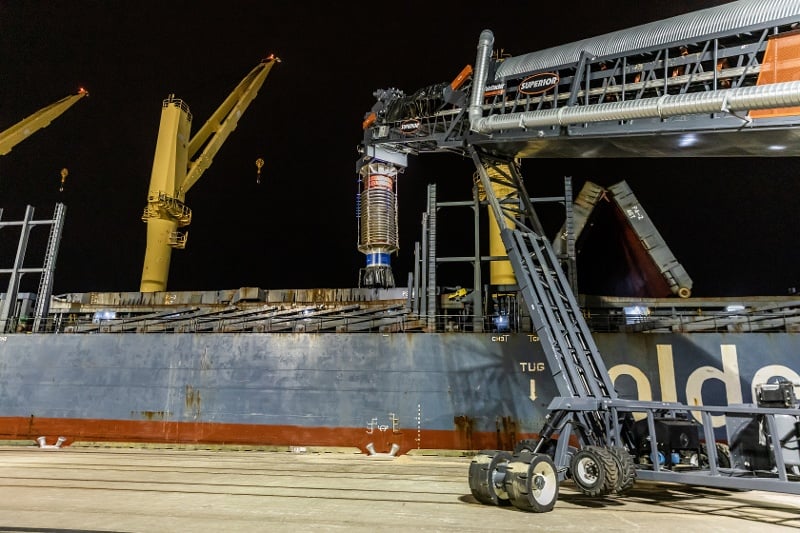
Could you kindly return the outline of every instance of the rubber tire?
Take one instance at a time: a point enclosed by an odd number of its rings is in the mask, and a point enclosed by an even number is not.
[[[502,481],[505,481],[507,466],[512,457],[509,452],[498,450],[483,450],[472,459],[469,469],[469,483],[472,495],[481,503],[487,505],[506,506],[511,504],[503,482],[498,483],[497,478],[502,475]]]
[[[586,446],[575,453],[570,462],[570,474],[576,486],[582,493],[593,497],[606,495],[613,492],[618,482],[618,475],[616,461],[609,450],[596,446]]]
[[[716,448],[719,466],[721,468],[731,468],[732,464],[730,449],[728,445],[721,443],[716,443]]]
[[[636,467],[632,456],[625,447],[617,446],[613,446],[608,449],[614,458],[618,469],[618,479],[613,492],[620,495],[624,494],[633,488],[637,476]]]
[[[556,468],[551,458],[545,454],[534,454],[523,452],[512,459],[507,468],[505,484],[510,500],[514,507],[524,511],[541,513],[552,511],[558,498],[559,486]]]
[[[731,468],[732,464],[732,460],[729,446],[722,443],[715,443],[715,447],[717,456],[717,468]],[[701,452],[700,463],[701,467],[705,468],[709,468],[709,460],[706,445],[704,442],[701,446],[700,454]]]
[[[517,443],[514,449],[514,455],[518,455],[523,452],[534,453],[534,450],[537,444],[538,443],[536,439],[523,439]]]

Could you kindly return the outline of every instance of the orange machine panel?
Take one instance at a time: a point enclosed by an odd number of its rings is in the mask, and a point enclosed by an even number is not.
[[[800,32],[793,32],[771,38],[768,42],[757,84],[762,85],[800,80]],[[773,109],[755,110],[750,112],[751,118],[763,118],[791,116],[800,114],[800,107],[786,107]]]

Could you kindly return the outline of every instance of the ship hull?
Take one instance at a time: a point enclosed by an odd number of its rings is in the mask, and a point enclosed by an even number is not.
[[[64,445],[80,442],[110,442],[355,447],[365,451],[404,453],[413,449],[458,449],[512,448],[517,439],[534,437],[544,423],[548,404],[557,393],[539,338],[530,334],[420,333],[310,334],[306,333],[102,334],[11,334],[0,338],[0,440],[66,439]],[[753,402],[753,386],[779,376],[800,384],[800,335],[789,333],[754,333],[648,334],[598,333],[593,335],[620,397],[711,405]]]

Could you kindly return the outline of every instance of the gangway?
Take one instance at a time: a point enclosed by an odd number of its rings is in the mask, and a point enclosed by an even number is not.
[[[554,508],[560,483],[570,478],[581,492],[591,496],[627,493],[637,478],[728,488],[764,490],[800,494],[800,413],[792,382],[758,384],[753,394],[759,405],[690,406],[676,402],[645,402],[619,398],[551,245],[542,228],[519,171],[518,159],[536,157],[597,157],[800,156],[800,82],[791,81],[800,37],[794,30],[800,22],[800,2],[779,0],[740,0],[712,8],[517,57],[492,57],[494,37],[490,30],[482,32],[470,81],[428,86],[407,96],[397,88],[376,91],[377,101],[364,120],[364,140],[356,170],[377,166],[394,175],[407,165],[408,154],[452,152],[473,159],[481,186],[495,219],[519,289],[535,327],[559,395],[550,402],[548,419],[535,440],[520,442],[513,451],[484,450],[473,459],[468,476],[472,493],[482,504],[512,505],[526,511],[547,512]]]

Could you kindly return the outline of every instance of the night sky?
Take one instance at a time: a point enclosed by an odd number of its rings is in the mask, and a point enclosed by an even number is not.
[[[516,1],[471,4],[462,2],[327,3],[244,1],[217,2],[46,0],[0,0],[0,131],[83,86],[91,95],[0,158],[0,202],[4,220],[21,218],[26,205],[35,206],[37,219],[51,218],[56,201],[66,204],[67,212],[53,292],[138,291],[145,246],[144,211],[163,98],[173,93],[191,106],[195,133],[237,84],[263,58],[273,52],[281,58],[233,132],[185,201],[194,212],[186,250],[173,252],[168,290],[212,290],[254,286],[270,289],[355,287],[365,257],[357,251],[355,150],[362,137],[361,122],[374,102],[374,90],[393,86],[410,93],[423,86],[451,80],[467,64],[473,64],[480,30],[492,29],[497,47],[514,56],[722,3],[718,1],[574,1],[567,3]],[[576,193],[586,179],[605,186],[626,180],[693,281],[695,296],[782,295],[800,282],[798,242],[800,181],[793,158],[779,159],[724,159],[525,160],[522,169],[531,195],[559,194],[565,176],[571,176]],[[398,284],[405,285],[412,264],[428,182],[439,183],[439,200],[469,200],[474,167],[455,156],[428,155],[413,159],[399,182],[400,252],[392,261]],[[588,273],[613,271],[619,251],[596,232],[580,257],[581,293],[613,292],[613,280]],[[5,228],[0,253],[3,268],[10,268],[17,243]],[[439,243],[454,241],[464,232],[458,220],[444,224]],[[59,193],[60,169],[69,171],[64,191]],[[256,183],[258,157],[265,160],[260,184]],[[38,280],[31,276],[24,281],[34,290]],[[452,254],[469,255],[469,248]],[[557,229],[560,218],[548,223]]]

